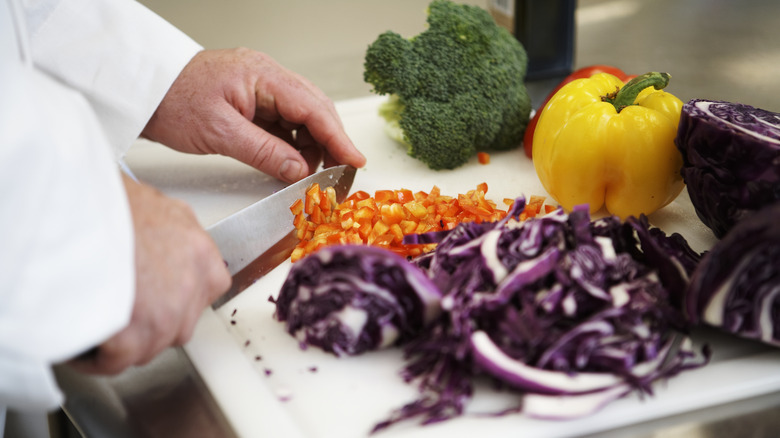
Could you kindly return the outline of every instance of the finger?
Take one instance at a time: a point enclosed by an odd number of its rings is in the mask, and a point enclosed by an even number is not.
[[[309,168],[305,159],[291,144],[261,128],[235,112],[230,123],[232,128],[225,131],[223,135],[215,139],[220,145],[214,148],[221,150],[223,154],[230,156],[282,181],[293,182],[300,180],[309,174]]]
[[[323,159],[323,167],[327,168],[332,167],[339,165],[339,162],[335,159],[329,154],[325,152]]]
[[[255,123],[269,133],[291,145],[299,152],[308,166],[308,173],[311,174],[318,168],[323,161],[324,152],[323,147],[315,142],[308,130],[305,126],[303,127],[281,120],[277,123],[270,123],[256,120]]]
[[[296,139],[295,143],[300,153],[306,161],[309,168],[309,172],[312,173],[316,170],[323,161],[325,153],[323,147],[315,142],[308,130],[305,127],[298,130],[296,134]]]
[[[198,321],[203,313],[204,309],[230,289],[232,280],[224,260],[220,257],[215,263],[211,263],[203,268],[204,272],[210,272],[207,278],[212,280],[204,292],[197,294],[192,294],[192,298],[185,301],[187,307],[180,315],[178,328],[171,342],[171,346],[178,346],[189,342],[193,334]]]
[[[289,129],[282,126],[278,123],[274,123],[272,124],[265,124],[259,125],[263,130],[287,143],[291,145],[295,145],[296,144],[294,132],[294,129]]]
[[[365,157],[359,152],[345,132],[342,122],[336,111],[332,102],[319,92],[313,91],[307,81],[299,79],[295,81],[274,81],[268,90],[262,89],[258,91],[257,102],[264,101],[265,105],[269,105],[269,97],[261,94],[266,91],[271,93],[273,105],[281,118],[290,123],[302,125],[307,128],[315,142],[323,146],[331,156],[341,163],[362,167],[365,163]]]
[[[75,369],[82,372],[91,374],[110,375],[118,374],[128,368],[141,362],[140,358],[150,356],[147,338],[137,326],[131,329],[125,329],[98,347],[93,354],[71,361],[70,365]]]
[[[282,91],[286,91],[292,93],[302,92],[318,102],[319,109],[328,112],[339,124],[343,129],[343,125],[339,117],[335,106],[332,101],[324,92],[305,77],[290,70],[272,61],[273,74],[268,74],[265,81],[258,83],[255,91],[256,95],[257,108],[263,116],[268,118],[268,120],[276,120],[280,117],[277,106],[277,87]],[[275,75],[275,79],[268,80],[271,76]]]
[[[338,123],[342,130],[344,129],[343,123],[333,102],[324,92],[305,77],[296,73],[293,73],[304,86],[309,89],[309,90],[328,110],[331,115]]]
[[[209,306],[210,304],[229,290],[232,284],[232,278],[228,269],[227,264],[222,257],[214,241],[209,236],[209,244],[213,248],[212,257],[208,260],[206,265],[201,270],[209,274],[205,277],[210,281],[201,283],[207,288],[204,293],[199,294],[200,300],[188,300],[193,306],[193,314],[199,317],[203,309]]]
[[[179,331],[174,341],[174,346],[183,345],[190,341],[192,337],[198,321],[203,313],[203,309],[206,307],[225,291],[219,293],[219,295],[211,296],[205,306],[201,306],[195,309],[195,311],[186,313],[182,319]]]

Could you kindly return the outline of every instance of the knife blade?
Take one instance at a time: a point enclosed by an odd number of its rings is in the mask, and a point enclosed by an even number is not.
[[[233,283],[229,291],[224,294],[212,303],[212,308],[217,309],[226,303],[264,275],[287,259],[298,242],[290,208],[297,199],[305,200],[306,190],[317,182],[322,189],[331,186],[335,189],[337,202],[342,202],[348,194],[356,173],[356,168],[346,165],[340,165],[323,170],[286,187],[271,195],[225,218],[206,229],[219,249],[233,278]]]

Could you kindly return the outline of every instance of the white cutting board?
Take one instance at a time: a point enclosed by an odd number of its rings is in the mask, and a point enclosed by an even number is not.
[[[401,350],[393,349],[365,354],[359,357],[337,358],[314,348],[303,350],[273,317],[274,305],[268,301],[269,296],[276,296],[290,266],[288,261],[217,311],[206,310],[192,340],[185,348],[218,403],[240,436],[335,438],[366,437],[375,423],[387,418],[392,410],[416,398],[416,388],[403,382],[398,373],[403,366]],[[706,367],[683,374],[657,386],[655,397],[629,397],[615,402],[594,416],[572,421],[539,421],[516,415],[498,417],[480,416],[479,412],[490,412],[517,402],[513,396],[479,386],[475,397],[469,405],[469,415],[435,425],[422,427],[411,421],[394,426],[376,435],[382,437],[452,438],[486,435],[491,437],[518,436],[566,436],[588,434],[780,390],[780,351],[704,330],[695,336],[696,342],[710,342],[715,352],[713,362]],[[366,167],[358,171],[352,190],[407,189],[428,191],[435,185],[445,194],[453,196],[475,188],[482,181],[489,185],[487,197],[496,201],[521,195],[546,195],[530,162],[520,149],[491,155],[491,163],[482,166],[474,159],[466,165],[453,171],[433,171],[406,155],[405,149],[384,136],[382,119],[375,113],[383,97],[370,97],[337,103],[337,107],[351,138],[369,159]],[[697,252],[709,248],[715,240],[711,233],[696,217],[687,195],[683,193],[675,202],[651,216],[651,223],[669,232],[681,232]]]

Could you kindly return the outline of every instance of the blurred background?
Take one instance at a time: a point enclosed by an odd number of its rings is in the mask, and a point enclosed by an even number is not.
[[[668,90],[684,101],[696,97],[736,101],[780,112],[780,2],[773,0],[577,0],[574,67],[596,64],[611,64],[631,73],[643,73],[651,70],[668,71],[673,77]],[[255,0],[140,0],[147,6],[190,35],[206,48],[225,48],[243,46],[268,53],[284,66],[307,77],[336,101],[370,95],[370,88],[362,79],[362,63],[366,47],[382,32],[391,29],[404,36],[411,36],[424,30],[427,0],[372,1],[368,0],[289,0],[285,1]],[[490,0],[455,1],[487,8]],[[551,0],[527,0],[533,3]]]
[[[142,0],[140,2],[171,22],[206,48],[229,48],[243,46],[267,53],[284,66],[308,78],[335,100],[341,100],[369,95],[370,87],[363,82],[363,58],[367,47],[384,30],[393,30],[404,36],[411,36],[424,30],[428,0],[367,1],[363,0],[290,0],[282,1],[260,0]],[[488,0],[458,1],[486,7]]]

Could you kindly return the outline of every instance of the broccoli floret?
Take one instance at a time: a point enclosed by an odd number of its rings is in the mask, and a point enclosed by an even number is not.
[[[380,113],[387,121],[387,132],[393,138],[407,145],[409,155],[421,160],[433,169],[453,169],[465,163],[479,150],[505,150],[520,146],[532,105],[525,86],[527,55],[522,45],[505,29],[497,25],[488,12],[479,7],[453,3],[447,0],[435,0],[429,4],[426,30],[408,40],[391,30],[382,34],[366,49],[364,78],[377,94],[390,95],[390,99],[380,109]]]

